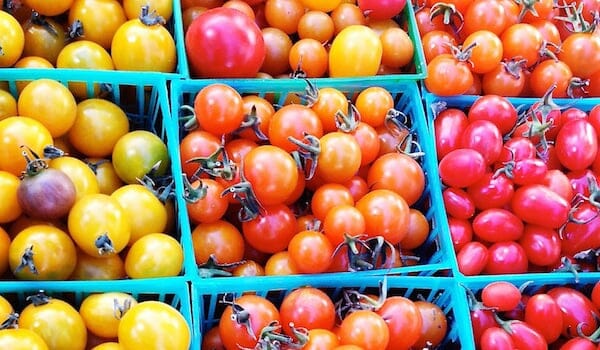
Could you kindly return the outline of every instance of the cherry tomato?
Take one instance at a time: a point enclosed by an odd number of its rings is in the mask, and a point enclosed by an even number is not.
[[[382,44],[377,34],[371,29],[364,25],[351,25],[341,30],[334,38],[329,53],[329,75],[332,77],[347,77],[374,76],[378,71],[383,52]]]
[[[325,235],[318,231],[310,230],[304,230],[293,235],[290,240],[287,249],[290,255],[290,259],[294,262],[298,269],[302,273],[320,273],[324,272],[329,268],[334,250],[334,246]]]
[[[550,295],[544,293],[540,293],[531,296],[528,300],[525,306],[525,317],[524,321],[530,325],[540,333],[546,340],[549,344],[554,342],[560,337],[563,326],[563,321],[562,312],[559,306],[556,302]],[[551,318],[555,322],[548,322]]]
[[[545,186],[536,184],[522,186],[516,190],[511,200],[511,207],[514,213],[526,223],[533,224],[548,228],[554,229],[558,228],[566,222],[570,208],[570,204],[561,196]]]
[[[19,22],[11,15],[7,12],[1,10],[0,15],[0,29],[4,34],[0,46],[3,50],[3,54],[0,58],[0,67],[10,67],[20,59],[24,48],[24,32]]]
[[[369,168],[367,176],[367,183],[370,189],[387,189],[395,192],[404,198],[409,206],[414,204],[422,195],[425,188],[425,174],[419,163],[414,158],[402,153],[388,153],[376,159]]]
[[[289,325],[292,322],[295,328],[302,327],[308,330],[317,329],[331,330],[334,326],[336,317],[334,305],[329,296],[324,292],[319,289],[312,287],[302,287],[295,289],[285,296],[279,309],[284,332],[289,335],[293,335]]]
[[[527,271],[528,265],[527,257],[525,251],[521,245],[513,241],[506,241],[502,242],[497,242],[491,245],[488,249],[488,258],[487,263],[483,271],[488,274],[524,273]]]
[[[432,59],[427,66],[427,76],[424,81],[427,90],[437,95],[444,96],[457,95],[466,93],[473,84],[473,75],[468,64],[464,61],[460,61],[455,57],[449,54],[441,54]]]
[[[222,315],[219,322],[219,332],[224,345],[226,349],[235,349],[241,346],[250,348],[255,346],[258,338],[262,329],[270,324],[274,321],[280,321],[280,314],[277,308],[272,302],[261,296],[246,294],[234,300],[235,312],[232,305],[228,305]],[[249,315],[245,323],[239,318],[240,310]]]
[[[439,167],[440,176],[444,184],[454,187],[462,188],[472,185],[485,176],[485,160],[481,153],[473,149],[467,148],[460,148],[449,152],[440,160]]]
[[[509,311],[517,307],[521,299],[521,293],[515,285],[509,282],[503,281],[496,281],[485,285],[481,292],[481,300],[485,306],[495,309],[497,311]]]
[[[409,212],[409,208],[405,200],[399,195],[394,192],[383,189],[379,189],[371,191],[360,199],[355,205],[364,216],[366,225],[365,234],[370,237],[381,236],[388,241],[393,244],[399,243],[405,236],[408,228]]]
[[[201,128],[217,136],[229,133],[239,128],[244,118],[243,100],[239,93],[227,84],[215,83],[202,88],[194,98],[194,110],[196,118]]]
[[[112,162],[116,172],[121,179],[126,183],[131,184],[135,184],[152,170],[158,175],[164,175],[170,165],[170,161],[166,145],[157,135],[145,130],[131,131],[119,138],[112,151]]]
[[[366,350],[384,349],[388,345],[390,338],[390,332],[386,322],[383,317],[371,310],[358,310],[347,315],[342,321],[339,328],[338,334],[341,344],[352,345],[356,345]]]

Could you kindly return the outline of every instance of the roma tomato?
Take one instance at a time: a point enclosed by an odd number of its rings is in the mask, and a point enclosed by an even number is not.
[[[523,186],[517,189],[514,194],[511,201],[511,207],[514,213],[526,223],[533,224],[552,229],[557,229],[567,221],[569,211],[571,207],[569,202],[546,186],[537,184]]]
[[[457,260],[459,271],[466,276],[472,276],[479,275],[485,268],[488,263],[489,255],[488,248],[480,242],[474,241],[466,243],[457,254]]]
[[[349,77],[372,76],[376,75],[379,67],[383,52],[382,43],[375,31],[365,25],[351,25],[341,30],[334,38],[329,53],[329,73],[330,77]]]
[[[514,341],[512,339],[509,333],[499,327],[493,326],[484,330],[479,339],[480,347],[481,350],[504,350],[515,349]]]
[[[491,208],[480,212],[474,217],[472,225],[474,234],[480,239],[484,241],[491,242],[512,241],[520,239],[523,233],[524,225],[520,218],[519,218],[509,210],[498,208]]]
[[[519,244],[523,247],[530,263],[537,266],[551,266],[559,262],[561,255],[566,253],[561,250],[561,238],[556,230],[533,225],[526,225],[523,234],[519,240]]]
[[[266,55],[266,50],[264,40],[260,30],[256,23],[242,12],[229,8],[215,8],[202,13],[191,23],[185,35],[185,45],[192,75],[196,77],[227,78],[252,78],[256,76],[262,65]]]
[[[528,260],[525,251],[520,244],[513,241],[506,241],[502,242],[497,242],[491,245],[488,249],[489,256],[484,272],[488,274],[524,273],[527,272],[528,266]]]
[[[521,299],[521,292],[514,284],[504,281],[497,281],[485,285],[481,292],[481,299],[484,306],[489,307],[501,312],[505,311],[509,311],[517,307]]]
[[[581,292],[570,287],[558,286],[547,291],[548,295],[553,298],[561,310],[563,322],[562,335],[568,337],[576,336],[578,327],[581,327],[582,334],[589,335],[598,327],[599,311],[589,298]]]
[[[435,141],[436,149],[438,158],[441,159],[449,152],[460,147],[461,136],[469,123],[467,116],[462,110],[455,108],[449,108],[440,112],[434,119]]]
[[[595,160],[598,149],[598,137],[595,129],[589,121],[582,119],[576,119],[568,122],[563,125],[558,133],[555,143],[556,153],[562,165],[571,170],[581,170],[589,167]]]
[[[503,144],[502,135],[499,128],[491,121],[481,119],[472,121],[469,124],[463,131],[460,144],[462,148],[472,149],[478,151],[483,157],[486,165],[491,165],[497,160],[501,153]]]
[[[472,185],[482,178],[485,174],[486,168],[485,160],[481,153],[473,149],[467,148],[460,148],[452,151],[445,155],[439,162],[439,172],[443,183],[449,186],[459,188],[468,187]]]
[[[448,224],[451,237],[454,249],[457,254],[467,243],[472,242],[473,232],[472,226],[470,221],[466,219],[459,219],[451,217],[448,217]]]
[[[554,342],[560,337],[563,326],[563,321],[562,312],[559,306],[551,296],[545,293],[540,293],[531,296],[526,303],[524,313],[524,321],[530,325],[540,333],[546,340],[549,344]],[[548,322],[548,320],[553,320],[553,322]]]
[[[461,189],[457,188],[450,187],[445,189],[442,194],[445,208],[448,214],[453,218],[465,220],[470,218],[474,215],[475,211],[475,205],[473,201],[467,192]]]
[[[490,94],[486,94],[476,99],[469,109],[467,117],[470,122],[483,119],[493,122],[498,128],[501,134],[504,135],[512,129],[517,121],[517,111],[510,101],[506,97]]]
[[[583,202],[575,211],[571,213],[572,219],[567,222],[562,231],[562,253],[572,255],[588,249],[595,249],[600,247],[600,242],[597,233],[600,228],[600,218],[598,215],[598,209],[592,204],[588,202]]]

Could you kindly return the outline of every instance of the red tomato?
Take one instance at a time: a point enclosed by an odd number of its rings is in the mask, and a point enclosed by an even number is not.
[[[526,225],[522,236],[519,240],[519,244],[523,247],[530,263],[537,266],[551,266],[559,262],[561,255],[565,253],[561,251],[561,240],[557,231],[553,229],[545,228],[534,225]]]
[[[199,91],[194,100],[194,109],[197,120],[201,128],[213,134],[218,136],[229,133],[239,128],[244,118],[244,111],[242,98],[238,92],[228,85],[220,83],[214,83],[203,88]]]
[[[359,7],[367,16],[371,20],[375,20],[388,19],[393,17],[399,14],[404,8],[406,4],[406,0],[358,0],[357,3]]]
[[[288,206],[281,204],[264,207],[264,213],[256,218],[242,223],[242,232],[247,243],[258,251],[272,254],[286,249],[291,239],[296,233],[297,224],[296,219],[292,211]]]
[[[519,218],[509,210],[498,208],[490,208],[478,213],[473,220],[473,232],[481,240],[489,242],[514,241],[520,239],[523,234],[524,225],[520,218]]]
[[[486,167],[485,160],[481,153],[473,149],[465,148],[452,150],[441,159],[439,165],[439,172],[443,183],[449,186],[461,188],[470,186],[482,178],[485,174]]]
[[[423,323],[423,319],[417,306],[413,301],[405,297],[399,296],[392,296],[385,299],[384,303],[376,312],[386,321],[389,331],[389,341],[387,349],[408,349],[417,342],[421,333]]]
[[[475,241],[471,241],[464,245],[457,254],[457,258],[458,268],[461,273],[467,276],[473,276],[481,274],[488,263],[488,260],[490,255],[486,246],[479,242]]]
[[[501,312],[505,311],[509,311],[517,307],[521,300],[521,292],[514,284],[504,281],[497,281],[485,285],[481,292],[481,299],[484,306],[489,307]]]
[[[475,211],[475,205],[473,201],[467,192],[461,189],[457,188],[449,187],[444,190],[442,194],[445,208],[448,214],[452,217],[459,219],[469,219],[474,215]]]
[[[467,192],[473,201],[477,209],[482,210],[493,208],[499,208],[503,207],[509,203],[514,195],[514,184],[508,177],[503,174],[494,177],[494,173],[488,172],[482,176],[482,178],[467,188]]]
[[[263,297],[251,294],[247,294],[238,298],[233,301],[235,308],[231,305],[228,305],[222,315],[219,322],[219,333],[224,345],[226,349],[237,349],[240,347],[252,348],[256,346],[258,339],[263,328],[269,325],[274,321],[280,321],[280,315],[278,310],[270,301]]]
[[[590,335],[598,327],[599,311],[589,298],[582,293],[572,288],[560,286],[548,290],[547,294],[555,300],[562,312],[563,318],[563,324],[562,335],[568,337],[576,336],[578,327],[581,327],[581,331],[586,335]]]
[[[367,176],[367,182],[370,189],[387,189],[395,192],[404,198],[409,206],[414,204],[422,195],[425,188],[425,174],[419,163],[414,158],[402,153],[388,153],[380,157],[373,162],[369,168]]]
[[[463,247],[468,243],[472,241],[473,233],[472,225],[470,221],[465,219],[459,219],[451,217],[448,217],[448,224],[450,233],[454,248],[456,253],[460,252]]]
[[[442,54],[431,60],[427,66],[427,76],[424,81],[427,90],[437,95],[443,96],[458,95],[467,92],[473,83],[473,75],[467,62],[457,60],[454,56],[447,54]]]
[[[192,76],[201,77],[224,78],[252,78],[256,76],[260,69],[265,58],[266,52],[265,44],[260,30],[254,21],[242,12],[231,8],[221,7],[207,10],[194,19],[185,34],[185,45]]]
[[[296,233],[290,240],[287,248],[291,260],[295,263],[300,273],[321,273],[326,271],[331,264],[331,259],[335,247],[323,233],[313,230],[306,230]]]
[[[386,348],[390,339],[390,332],[386,322],[383,317],[371,310],[359,310],[351,313],[343,319],[339,327],[338,334],[341,344],[351,345],[356,345],[365,350],[377,350]]]
[[[498,128],[501,134],[504,135],[513,129],[517,121],[517,111],[510,101],[505,97],[497,95],[488,94],[478,97],[469,109],[467,116],[470,122],[483,119],[493,122]]]
[[[469,123],[467,116],[462,110],[455,108],[449,108],[440,112],[434,119],[435,141],[436,149],[438,158],[441,159],[449,152],[455,149],[459,148],[462,133]]]
[[[479,340],[481,350],[511,350],[516,348],[514,342],[509,334],[502,328],[496,326],[492,326],[484,330]]]
[[[566,222],[571,205],[562,197],[547,187],[542,185],[534,184],[523,186],[516,190],[511,201],[511,207],[514,213],[526,223],[533,224],[548,228],[554,229],[558,228]]]
[[[529,298],[525,306],[524,315],[524,321],[538,331],[546,340],[549,344],[554,342],[560,337],[563,326],[563,321],[562,312],[559,306],[556,302],[550,295],[543,293],[533,295]],[[551,322],[547,322],[550,320],[554,320]]]
[[[324,329],[331,330],[335,323],[336,315],[334,305],[329,296],[319,289],[311,287],[301,287],[294,290],[284,297],[279,310],[284,333],[290,335],[294,335],[289,327],[292,322],[295,328],[301,327],[309,330],[314,329]]]
[[[583,119],[576,119],[568,122],[563,125],[557,135],[555,145],[558,158],[563,165],[570,170],[581,170],[590,167],[595,160],[598,150],[598,138],[597,133],[591,123]]]
[[[492,122],[487,120],[479,119],[470,122],[463,132],[461,139],[461,147],[476,150],[484,157],[485,165],[491,165],[497,160],[501,153],[503,142],[502,135],[498,127]]]
[[[513,241],[505,241],[503,242],[497,242],[491,245],[488,249],[489,257],[484,272],[488,274],[524,273],[527,272],[528,262],[525,251],[519,244]]]

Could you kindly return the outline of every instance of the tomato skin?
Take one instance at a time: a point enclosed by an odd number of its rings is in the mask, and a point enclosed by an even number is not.
[[[334,304],[328,295],[319,289],[311,287],[300,287],[289,293],[283,300],[279,310],[284,333],[290,335],[294,335],[289,325],[293,323],[295,327],[302,327],[309,330],[314,329],[324,329],[331,330],[334,326],[336,317]]]
[[[527,272],[528,262],[524,249],[517,243],[513,241],[505,241],[503,242],[497,242],[491,245],[488,249],[489,257],[484,272],[488,274],[524,273]]]
[[[588,202],[585,202],[580,205],[576,211],[572,213],[573,219],[582,221],[582,223],[572,222],[571,221],[566,224],[562,233],[562,253],[570,255],[578,253],[588,249],[595,249],[600,246],[600,240],[597,233],[600,228],[600,220],[598,216],[598,209],[593,205]]]
[[[528,259],[531,264],[538,266],[551,266],[559,261],[561,256],[564,252],[561,249],[561,239],[556,230],[533,225],[526,225],[522,236],[519,240],[519,244],[524,248]]]
[[[408,205],[413,205],[422,195],[425,188],[425,174],[419,163],[414,158],[402,153],[389,153],[379,157],[373,162],[369,168],[367,176],[367,183],[370,189],[386,189],[394,191],[403,197],[406,201]]]
[[[383,52],[382,43],[377,34],[372,29],[365,25],[350,25],[339,32],[334,38],[329,51],[329,73],[330,77],[349,77],[372,76],[376,75],[379,67]],[[348,57],[352,57],[352,59],[344,59]]]
[[[501,153],[503,148],[503,144],[502,135],[498,127],[493,122],[486,120],[480,119],[470,121],[470,123],[463,131],[461,139],[461,147],[466,148],[473,149],[479,152],[483,157],[486,165],[491,165],[497,160]]]
[[[484,330],[480,338],[480,350],[504,350],[515,349],[515,345],[510,335],[503,329],[499,327],[493,326]]]
[[[361,157],[360,146],[354,136],[341,132],[330,132],[320,138],[321,151],[318,157],[317,162],[316,175],[323,180],[327,182],[343,183],[353,177],[359,169],[361,164]]]
[[[482,345],[482,336],[485,331],[489,328],[493,327],[497,327],[498,325],[491,310],[484,308],[477,304],[476,306],[470,310],[470,317],[473,329],[473,333],[474,339],[476,346]]]
[[[515,285],[509,282],[503,281],[496,281],[485,285],[481,292],[481,300],[484,306],[493,308],[497,311],[509,311],[517,307],[521,299],[521,293]]]
[[[43,148],[48,145],[53,145],[53,139],[51,134],[47,128],[39,121],[30,117],[14,116],[0,120],[0,170],[8,171],[16,176],[20,176],[25,169],[26,162],[21,153],[20,145],[26,145],[34,152],[38,154],[43,154]]]
[[[427,76],[424,80],[425,85],[428,90],[436,95],[445,96],[457,95],[465,93],[473,84],[473,75],[467,63],[458,60],[453,56],[446,54],[442,54],[431,60],[427,66]]]
[[[406,4],[406,0],[387,0],[383,1],[379,0],[358,0],[357,3],[360,9],[364,12],[368,13],[367,17],[371,20],[375,20],[388,19],[393,17],[401,12],[404,8]]]
[[[485,173],[486,166],[484,157],[478,151],[467,148],[459,148],[448,153],[439,161],[439,172],[443,183],[449,186],[461,188],[470,186],[482,178]]]
[[[280,204],[264,207],[264,214],[260,215],[256,218],[242,223],[242,232],[247,243],[259,251],[272,254],[284,250],[288,245],[291,239],[296,233],[297,224],[296,219],[292,211],[287,205]]]
[[[466,276],[470,276],[479,275],[485,268],[488,263],[489,257],[490,255],[487,247],[481,243],[476,241],[466,242],[457,254],[457,260],[459,271]]]
[[[196,118],[201,128],[217,136],[230,133],[238,128],[244,119],[243,100],[239,93],[234,89],[228,85],[220,83],[215,83],[202,88],[194,98],[194,110]]]
[[[494,173],[488,172],[483,175],[482,178],[467,188],[467,192],[474,203],[476,208],[480,210],[483,210],[491,208],[501,208],[508,204],[514,195],[514,185],[512,181],[503,174],[494,177]]]
[[[260,30],[254,21],[241,12],[234,9],[221,7],[206,11],[199,15],[190,25],[185,35],[185,41],[186,51],[190,65],[191,74],[196,77],[227,78],[252,78],[256,76],[262,65],[266,55],[266,50],[264,40]]]
[[[548,348],[548,344],[543,336],[528,324],[522,321],[518,320],[510,321],[510,328],[512,332],[511,337],[516,347],[519,349],[544,350]]]
[[[371,310],[359,310],[349,314],[345,317],[340,325],[338,333],[340,344],[347,345],[356,345],[365,350],[370,350],[385,349],[389,343],[390,337],[389,330],[386,322],[383,317]]]
[[[398,244],[405,236],[408,229],[409,211],[409,207],[404,199],[399,195],[394,192],[383,189],[373,190],[361,198],[355,205],[365,218],[365,234],[370,237],[383,236],[386,240],[392,244]]]
[[[467,192],[461,189],[457,188],[449,187],[444,190],[442,194],[445,208],[448,214],[453,217],[459,219],[469,219],[474,215],[475,211],[475,205],[473,201]]]
[[[408,349],[416,343],[419,338],[423,324],[423,320],[418,307],[412,300],[401,296],[393,296],[387,298],[381,307],[376,312],[386,321],[389,331],[389,342],[386,349]]]
[[[472,241],[473,235],[473,231],[471,223],[468,219],[459,219],[452,217],[448,217],[448,224],[454,250],[457,253],[468,243]]]
[[[9,328],[0,330],[0,347],[15,350],[50,350],[42,337],[32,330],[23,328]]]
[[[513,161],[517,162],[526,159],[536,158],[536,150],[535,146],[530,138],[522,136],[514,136],[506,141],[503,148],[502,152],[498,160],[498,164],[505,163],[503,162]]]
[[[160,163],[157,170],[157,175],[164,175],[170,165],[170,161],[166,144],[155,134],[149,131],[143,130],[136,130],[129,132],[118,139],[113,149],[112,156],[113,165],[117,174],[125,183],[132,184],[138,184],[138,179],[142,179],[159,161]]]
[[[563,322],[562,335],[568,337],[575,336],[577,325],[581,324],[581,329],[584,335],[589,335],[597,328],[599,311],[588,297],[582,293],[572,288],[559,286],[547,291],[547,294],[555,300],[562,312],[563,318]]]
[[[546,340],[549,344],[554,342],[560,337],[563,325],[562,311],[554,299],[546,293],[539,293],[531,296],[526,303],[524,313],[524,321],[530,325],[540,333]],[[548,322],[548,320],[553,320],[553,322]]]
[[[523,235],[524,225],[522,221],[514,214],[508,210],[499,208],[490,208],[478,213],[473,220],[473,230],[475,235],[480,239],[489,242],[497,242],[514,240],[518,240]]]
[[[471,106],[467,114],[467,117],[470,122],[477,120],[488,120],[494,123],[498,128],[501,134],[504,135],[512,129],[517,121],[517,111],[510,101],[506,97],[490,94],[486,94],[476,99]]]
[[[597,346],[595,343],[588,339],[580,337],[575,337],[570,339],[565,342],[560,346],[560,350],[597,350]]]
[[[586,120],[580,119],[569,121],[562,126],[556,138],[555,145],[558,158],[563,166],[571,170],[581,170],[587,168],[593,163],[598,151],[598,140],[597,133],[591,123]]]
[[[511,207],[514,213],[526,223],[533,224],[552,229],[557,229],[567,221],[570,205],[565,199],[544,185],[534,184],[523,186],[517,189],[514,194],[511,201]]]
[[[289,243],[287,249],[291,259],[295,264],[301,273],[321,273],[327,270],[331,264],[331,258],[335,248],[329,239],[325,235],[318,231],[312,230],[305,230],[294,234]]]

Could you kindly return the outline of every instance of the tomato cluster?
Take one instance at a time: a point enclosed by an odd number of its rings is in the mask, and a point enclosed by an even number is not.
[[[173,35],[165,25],[171,19],[173,11],[173,0],[127,0],[123,1],[111,0],[58,0],[54,1],[34,0],[14,1],[4,1],[4,11],[0,11],[0,30],[4,34],[0,41],[0,45],[3,53],[0,57],[0,67],[29,68],[72,68],[102,70],[116,70],[149,71],[169,73],[175,72],[177,65],[176,47]]]
[[[67,293],[58,292],[47,295],[41,290],[39,293],[7,293],[0,297],[0,318],[3,322],[0,328],[0,348],[11,349],[46,350],[50,349],[97,350],[160,349],[188,350],[191,342],[191,331],[185,319],[178,309],[179,305],[123,292],[101,292],[88,294],[78,303]],[[19,302],[18,297],[25,300]]]
[[[443,195],[450,230],[458,260],[459,270],[466,275],[506,273],[523,273],[528,271],[585,270],[597,270],[596,251],[600,246],[596,241],[598,208],[596,204],[598,152],[597,130],[600,107],[588,103],[580,108],[556,105],[549,94],[544,98],[532,104],[514,106],[509,99],[495,95],[484,95],[476,98],[472,104],[455,105],[451,103],[437,115],[433,125],[439,161],[439,173],[444,184]]]
[[[428,75],[424,80],[425,86],[433,93],[444,96],[462,94],[496,94],[504,96],[540,97],[552,86],[556,84],[555,97],[600,97],[600,37],[596,30],[597,14],[600,9],[600,2],[593,0],[567,0],[563,1],[543,0],[536,1],[490,0],[451,0],[440,2],[433,0],[425,0],[416,15],[425,55]]]
[[[330,287],[303,286],[281,291],[274,285],[267,294],[249,292],[239,295],[228,293],[218,295],[219,303],[203,334],[202,349],[268,348],[276,343],[283,349],[384,349],[405,349],[444,346],[450,346],[451,342],[447,338],[453,315],[451,308],[447,308],[448,298],[448,291],[443,289],[436,290],[433,284],[424,289],[417,289],[407,280],[403,281],[411,285],[410,289],[401,283],[393,282],[394,277],[383,279],[378,288],[370,282],[380,280],[378,276],[359,288],[351,287],[346,282],[336,288]]]
[[[413,57],[416,49],[408,31],[406,21],[400,20],[400,16],[412,10],[406,7],[406,0],[375,1],[371,0],[348,1],[334,0],[231,0],[227,1],[203,0],[182,0],[181,3],[186,52],[192,78],[255,78],[306,77],[310,78],[372,76],[379,74],[397,74],[414,70]]]
[[[415,263],[410,257],[423,246],[432,246],[430,220],[425,215],[431,204],[426,190],[426,175],[422,167],[423,156],[416,145],[418,136],[412,124],[419,115],[405,115],[394,106],[412,111],[412,101],[395,90],[394,95],[381,86],[347,91],[331,86],[318,88],[306,80],[306,91],[302,92],[303,81],[297,79],[295,87],[272,93],[258,94],[256,88],[240,86],[241,95],[234,87],[219,83],[189,84],[180,97],[184,113],[193,112],[181,128],[180,155],[184,173],[186,208],[190,219],[195,257],[202,273],[221,273],[238,275],[315,273],[395,267]],[[427,263],[435,251],[421,252],[423,263]]]
[[[600,282],[592,279],[585,283],[569,284],[558,284],[554,281],[524,281],[521,285],[514,282],[501,281],[478,283],[475,291],[467,290],[474,339],[477,349],[485,350],[512,349],[526,349],[593,350],[598,349],[598,334],[600,307]]]
[[[22,82],[23,88],[16,98],[9,94],[5,95],[0,123],[0,274],[5,277],[29,280],[83,280],[163,277],[180,275],[183,263],[183,250],[179,241],[173,237],[176,227],[170,159],[165,142],[153,130],[154,125],[147,125],[152,118],[137,111],[128,116],[129,110],[120,106],[128,106],[126,86],[120,86],[120,105],[108,99],[94,98],[76,99],[65,83],[50,79],[36,79],[30,82]],[[135,106],[147,104],[150,98],[146,101],[136,101]],[[148,90],[157,97],[156,90]]]

